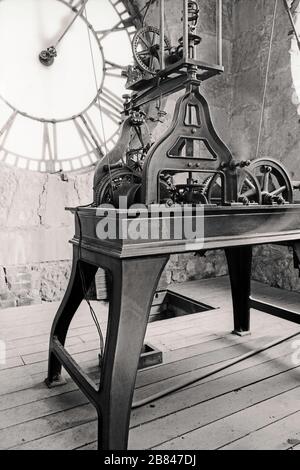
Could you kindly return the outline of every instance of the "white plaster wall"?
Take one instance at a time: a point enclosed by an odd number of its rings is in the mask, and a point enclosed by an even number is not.
[[[59,175],[49,175],[11,168],[2,164],[0,170],[0,265],[8,266],[70,259],[71,253],[68,241],[73,236],[73,216],[65,211],[65,207],[83,205],[92,201],[92,184],[93,172],[89,172],[78,176],[69,176],[69,182],[62,181]]]

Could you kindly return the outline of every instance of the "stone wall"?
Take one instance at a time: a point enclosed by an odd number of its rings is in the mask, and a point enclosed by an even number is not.
[[[232,56],[232,72],[231,76],[232,88],[231,138],[230,146],[236,158],[247,159],[254,159],[256,155],[264,89],[275,0],[236,0],[234,12],[234,34]],[[280,160],[289,171],[292,178],[296,180],[300,179],[299,155],[300,151],[299,117],[297,113],[297,107],[292,103],[293,87],[291,69],[291,58],[290,54],[291,38],[288,34],[291,28],[287,15],[284,9],[282,1],[278,1],[274,31],[274,37],[271,51],[269,72],[258,157],[267,156]],[[253,274],[254,279],[279,287],[298,290],[300,286],[298,272],[293,267],[292,253],[286,247],[270,246],[256,248],[254,257]]]
[[[66,285],[69,278],[71,266],[71,261],[57,261],[5,267],[0,267],[0,303],[2,308],[17,306],[29,305],[46,301],[50,302],[60,300],[65,291]]]
[[[271,31],[275,0],[237,0],[235,8],[234,35],[232,55],[232,73],[231,78],[233,93],[232,97],[231,148],[237,157],[254,159],[256,155],[264,89]],[[278,1],[268,80],[258,156],[271,156],[283,162],[289,170],[292,177],[296,179],[300,178],[300,169],[297,161],[300,149],[299,132],[299,119],[296,106],[292,102],[293,86],[292,82],[290,50],[291,46],[291,40],[288,34],[291,28],[282,1]]]
[[[87,204],[92,201],[92,172],[76,176],[69,176],[68,181],[62,181],[59,175],[49,175],[20,170],[1,165],[0,172],[0,243],[1,249],[0,272],[0,307],[6,307],[48,301],[60,300],[65,289],[70,270],[71,248],[68,242],[73,235],[74,226],[73,216],[65,211],[65,207]]]

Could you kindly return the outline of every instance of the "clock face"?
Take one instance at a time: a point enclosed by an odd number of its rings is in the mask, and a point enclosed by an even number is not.
[[[136,30],[122,0],[88,0],[84,9],[85,0],[0,0],[0,161],[26,169],[49,172],[78,170],[92,165],[116,144],[120,124],[125,81],[121,76],[122,69],[132,62],[131,40]],[[51,46],[55,46],[57,54],[52,64],[47,66],[41,63],[38,55]],[[77,17],[69,29],[68,27],[79,12]]]

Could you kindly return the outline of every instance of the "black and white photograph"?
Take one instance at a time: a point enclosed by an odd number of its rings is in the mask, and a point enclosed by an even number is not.
[[[99,451],[99,463],[132,468],[144,465],[200,467],[202,451],[300,451],[300,0],[0,0],[0,451],[91,451]]]

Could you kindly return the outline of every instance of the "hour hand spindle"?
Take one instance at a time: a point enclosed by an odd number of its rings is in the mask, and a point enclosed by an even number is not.
[[[54,62],[55,57],[57,56],[57,52],[55,47],[53,45],[45,50],[42,51],[39,55],[39,59],[42,64],[46,66],[51,66]]]

